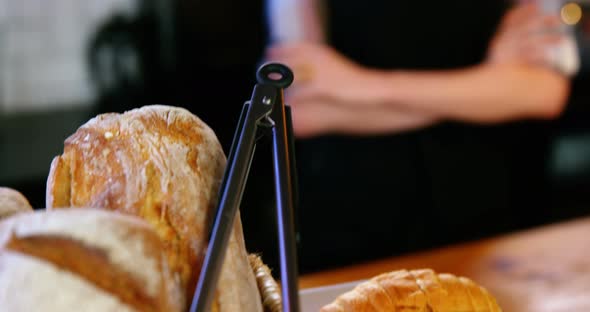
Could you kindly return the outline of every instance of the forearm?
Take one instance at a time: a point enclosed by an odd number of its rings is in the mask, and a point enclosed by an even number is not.
[[[466,69],[449,71],[415,72],[394,71],[373,73],[373,100],[380,106],[418,112],[441,119],[451,119],[469,122],[490,123],[506,121],[523,118],[555,118],[563,110],[569,91],[569,81],[564,77],[546,68],[522,65],[489,65],[485,64]]]
[[[328,103],[306,102],[291,106],[295,133],[299,137],[310,137],[322,134],[370,135],[391,134],[425,127],[438,121],[431,116],[410,112],[400,111],[395,109],[380,107],[368,107],[361,109],[348,106],[343,106],[337,103]]]
[[[360,111],[354,110],[345,111],[349,115],[344,119],[349,121],[338,124],[335,128],[339,132],[349,134],[363,135],[382,134],[390,134],[413,130],[429,126],[439,121],[439,119],[427,114],[388,108],[374,108]]]

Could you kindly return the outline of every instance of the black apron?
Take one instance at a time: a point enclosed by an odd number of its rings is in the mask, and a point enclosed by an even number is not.
[[[522,123],[486,127],[456,123],[446,123],[419,130],[386,136],[356,138],[333,136],[298,141],[296,148],[301,201],[297,213],[300,234],[300,269],[305,272],[478,238],[535,224],[542,218],[547,140],[543,124]],[[330,43],[344,55],[363,65],[376,68],[430,70],[465,67],[482,62],[489,42],[508,5],[501,1],[447,1],[336,0],[328,2]]]

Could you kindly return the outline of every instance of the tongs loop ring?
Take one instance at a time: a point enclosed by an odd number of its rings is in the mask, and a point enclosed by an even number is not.
[[[280,88],[284,89],[288,87],[292,84],[294,77],[293,71],[286,66],[282,64],[278,63],[268,63],[261,66],[258,70],[256,74],[257,79],[258,83],[263,84],[269,84],[274,86]]]

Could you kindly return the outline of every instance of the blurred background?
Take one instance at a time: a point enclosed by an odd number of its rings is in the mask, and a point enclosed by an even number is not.
[[[63,151],[63,141],[88,119],[101,112],[119,112],[149,104],[166,104],[188,108],[214,129],[227,153],[242,104],[250,97],[255,80],[254,74],[263,57],[269,33],[264,14],[265,4],[260,0],[173,1],[139,0],[111,0],[89,1],[65,0],[0,0],[0,184],[22,191],[34,207],[44,207],[46,178],[52,158]],[[583,15],[576,30],[580,51],[584,70],[574,78],[574,85],[567,110],[559,119],[545,123],[543,129],[549,133],[551,148],[537,158],[544,162],[547,187],[551,200],[547,205],[558,211],[552,220],[560,220],[585,215],[590,212],[590,84],[588,67],[590,63],[590,16]],[[260,224],[273,228],[271,162],[268,153],[259,152],[247,187],[242,215],[244,220],[247,238],[261,235]],[[275,242],[260,242],[253,239],[249,243],[254,249],[270,247]],[[441,42],[437,34],[420,40],[435,47]],[[420,28],[426,21],[418,17],[412,27]],[[258,151],[265,151],[267,142],[263,141]],[[527,146],[526,137],[521,143],[524,150]],[[436,54],[437,48],[429,52]]]
[[[206,121],[217,133],[225,148],[229,148],[238,114],[244,102],[249,99],[255,80],[254,74],[263,52],[265,39],[264,13],[261,1],[217,1],[213,3],[198,1],[108,0],[84,2],[72,0],[0,0],[0,184],[14,187],[24,192],[34,206],[44,207],[44,185],[51,159],[62,152],[64,139],[91,117],[101,112],[120,112],[149,104],[165,104],[186,107]]]

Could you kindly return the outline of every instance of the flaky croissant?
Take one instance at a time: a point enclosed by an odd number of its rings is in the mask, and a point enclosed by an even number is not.
[[[465,277],[459,277],[449,274],[438,274],[429,269],[408,271],[402,270],[379,275],[366,282],[362,283],[352,290],[339,296],[334,302],[322,308],[320,312],[345,312],[349,311],[362,312],[420,312],[497,312],[502,311],[495,300],[487,290]]]

